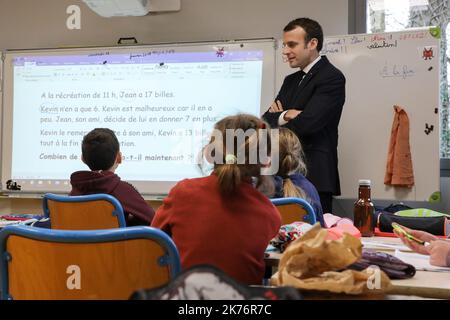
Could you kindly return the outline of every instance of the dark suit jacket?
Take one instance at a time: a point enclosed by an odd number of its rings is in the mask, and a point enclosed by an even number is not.
[[[302,143],[306,158],[308,172],[307,177],[315,186],[319,192],[331,192],[335,195],[340,195],[340,188],[337,151],[338,139],[338,127],[345,98],[345,76],[329,62],[324,55],[305,76],[300,84],[300,75],[298,71],[286,77],[276,99],[281,101],[284,110],[295,109],[302,110],[301,114],[283,126],[295,132]],[[278,127],[278,120],[281,112],[271,113],[266,111],[262,117],[273,127]]]

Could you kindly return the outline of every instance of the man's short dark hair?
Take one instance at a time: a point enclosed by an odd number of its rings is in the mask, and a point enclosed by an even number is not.
[[[318,22],[314,20],[307,18],[298,18],[293,20],[287,24],[283,30],[285,32],[291,31],[298,27],[303,28],[306,34],[305,39],[305,44],[307,44],[311,39],[315,38],[318,40],[317,49],[320,53],[323,43],[323,33],[322,28]]]
[[[112,130],[105,128],[96,128],[84,136],[82,143],[82,153],[83,159],[90,169],[94,171],[111,169],[110,168],[114,165],[116,157],[119,151],[119,142],[115,134]]]

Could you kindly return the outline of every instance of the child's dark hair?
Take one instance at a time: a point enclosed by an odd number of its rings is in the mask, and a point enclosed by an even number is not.
[[[308,200],[305,191],[293,183],[289,176],[290,175],[296,173],[300,173],[306,176],[307,170],[305,163],[303,149],[300,141],[294,132],[286,128],[280,128],[279,133],[279,156],[280,162],[278,175],[283,178],[283,197],[296,197]]]
[[[268,124],[253,115],[245,114],[240,114],[233,116],[229,116],[217,122],[214,128],[219,136],[212,135],[210,143],[204,149],[205,153],[209,151],[211,156],[214,157],[214,168],[213,172],[217,175],[221,191],[225,194],[230,194],[234,193],[243,181],[251,181],[252,178],[256,178],[256,186],[259,190],[267,195],[273,194],[274,188],[272,179],[267,176],[261,174],[261,170],[270,157],[271,147],[271,142]],[[267,129],[266,134],[262,134],[261,129]],[[240,139],[236,135],[241,135]]]
[[[92,171],[107,170],[113,166],[120,148],[118,139],[113,131],[107,128],[96,128],[84,136],[82,143],[82,152],[83,160]]]

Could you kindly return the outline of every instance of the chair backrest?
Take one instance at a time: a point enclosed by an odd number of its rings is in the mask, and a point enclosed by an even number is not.
[[[43,198],[43,208],[45,217],[50,217],[51,225],[52,229],[77,230],[85,230],[104,229],[126,227],[123,209],[119,201],[111,195],[105,194],[97,194],[78,196],[69,196],[46,193]]]
[[[0,233],[1,256],[0,273],[2,277],[2,299],[65,299],[127,299],[137,290],[145,288],[155,288],[166,284],[180,272],[180,260],[178,252],[172,240],[163,231],[149,227],[136,227],[86,231],[54,230],[18,225],[5,227]]]
[[[272,202],[276,207],[280,213],[282,220],[282,224],[289,224],[298,221],[306,222],[313,225],[317,221],[315,212],[311,205],[305,200],[300,198],[290,197],[285,198],[279,198],[271,199]]]

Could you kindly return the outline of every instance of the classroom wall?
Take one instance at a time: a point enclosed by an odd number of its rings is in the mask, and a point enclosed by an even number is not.
[[[106,46],[115,45],[120,37],[135,37],[142,44],[167,42],[203,41],[269,37],[280,38],[284,26],[289,20],[301,16],[308,16],[317,20],[322,24],[325,35],[339,35],[348,33],[348,0],[200,0],[181,0],[181,12],[151,14],[143,17],[103,18],[90,11],[81,0],[0,0],[0,50],[8,49],[39,48],[70,46]],[[12,199],[0,198],[0,214],[15,212],[41,212],[41,199]],[[450,178],[441,178],[441,191],[445,199],[440,203],[431,205],[427,203],[406,203],[415,206],[425,206],[437,210],[450,212]],[[71,4],[79,5],[81,9],[81,30],[67,30],[66,25],[66,8]],[[344,216],[352,216],[353,199],[341,199],[334,202],[335,213]],[[377,202],[378,205],[389,204],[393,201]],[[153,207],[159,207],[160,202],[151,202]],[[357,193],[357,187],[355,184],[355,198]]]
[[[314,1],[302,0],[181,0],[181,11],[177,12],[152,14],[142,17],[103,18],[95,14],[81,0],[0,0],[0,49],[57,47],[62,46],[104,46],[115,45],[120,37],[136,37],[139,43],[175,42],[236,39],[241,38],[280,37],[282,29],[289,20],[301,16],[309,16],[321,22],[325,33],[331,35],[346,34],[348,29],[348,0],[318,0]],[[81,30],[67,30],[66,25],[66,8],[72,4],[80,5],[81,11]]]

